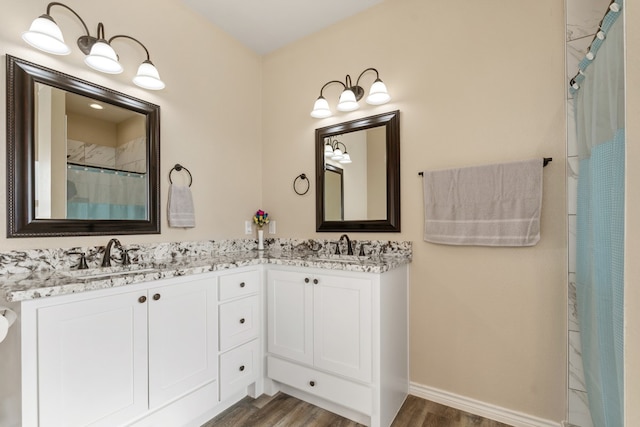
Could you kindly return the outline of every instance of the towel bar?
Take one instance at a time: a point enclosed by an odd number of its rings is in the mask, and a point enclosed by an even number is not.
[[[546,167],[553,159],[550,157],[547,157],[543,158],[543,167]],[[418,175],[420,176],[424,176],[424,174],[423,172],[419,172]]]

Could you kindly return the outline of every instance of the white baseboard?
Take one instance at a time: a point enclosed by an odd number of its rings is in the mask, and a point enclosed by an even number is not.
[[[417,383],[411,381],[409,390],[409,394],[419,397],[460,410],[517,427],[561,427],[563,423],[544,419],[483,402]]]

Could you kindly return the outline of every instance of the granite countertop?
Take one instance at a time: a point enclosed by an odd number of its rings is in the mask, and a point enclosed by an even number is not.
[[[191,275],[255,265],[266,264],[316,268],[343,271],[373,273],[382,273],[412,261],[410,255],[379,255],[360,257],[356,256],[322,255],[311,252],[279,251],[250,251],[226,252],[208,256],[188,257],[177,257],[145,264],[135,264],[125,267],[117,267],[95,268],[87,270],[59,270],[23,272],[0,276],[0,299],[13,302],[122,286],[168,278]]]

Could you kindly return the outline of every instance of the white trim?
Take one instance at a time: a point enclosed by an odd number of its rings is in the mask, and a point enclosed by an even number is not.
[[[457,409],[517,427],[562,427],[562,422],[548,420],[476,400],[431,387],[412,382],[411,381],[409,389],[409,394]]]

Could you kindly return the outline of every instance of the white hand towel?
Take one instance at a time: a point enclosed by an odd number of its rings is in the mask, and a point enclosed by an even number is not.
[[[190,228],[195,227],[195,214],[192,193],[190,187],[171,184],[169,189],[168,204],[168,221],[170,227],[183,228]]]
[[[540,218],[542,198],[542,175],[543,159],[447,170],[427,171],[423,173],[425,212],[424,240],[429,242],[454,245],[505,246],[533,246],[540,240]]]

